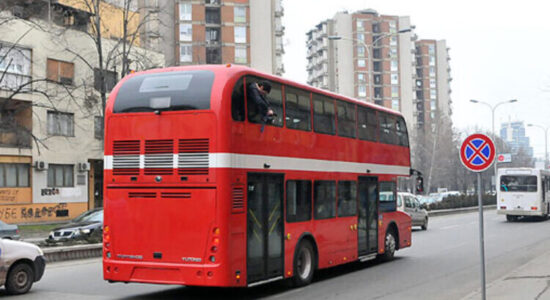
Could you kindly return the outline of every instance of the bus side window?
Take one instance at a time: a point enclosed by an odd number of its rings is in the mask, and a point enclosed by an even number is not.
[[[402,146],[408,147],[409,145],[408,135],[405,121],[403,117],[399,117],[396,124],[396,132],[399,139],[399,140],[398,144]]]
[[[302,130],[307,131],[311,131],[311,114],[310,93],[286,86],[285,87],[285,97],[286,127],[288,128]]]
[[[352,216],[356,216],[357,206],[357,183],[354,181],[338,181],[338,217]]]
[[[341,101],[337,101],[337,113],[338,135],[346,137],[355,138],[356,134],[356,109],[354,104],[348,103]]]
[[[236,82],[232,94],[231,110],[233,121],[244,121],[245,117],[244,102],[244,82],[243,77]]]
[[[307,221],[311,219],[311,181],[303,180],[288,180],[286,184],[286,218],[287,222],[298,222]]]
[[[380,189],[379,193],[380,193],[379,199],[380,203],[380,212],[391,212],[396,210],[396,183],[392,181],[383,181],[379,183]]]
[[[362,140],[373,141],[377,141],[378,126],[378,122],[377,118],[376,113],[373,109],[362,107],[358,107],[358,138]]]
[[[334,101],[330,98],[316,94],[313,94],[313,103],[314,119],[313,117],[314,125],[314,131],[320,133],[335,135],[335,126]]]
[[[267,94],[265,98],[269,103],[270,108],[274,111],[275,115],[273,118],[273,122],[265,125],[271,125],[281,127],[283,126],[283,120],[282,97],[282,88],[281,84],[267,80],[261,78],[248,76],[246,79],[247,95],[248,121],[252,123],[261,123],[262,116],[259,114],[258,109],[255,103],[252,99],[248,97],[249,90],[253,84],[258,82],[265,81],[269,82],[271,86],[271,90],[269,94]]]
[[[314,219],[324,219],[331,218],[335,217],[336,211],[336,186],[335,181],[315,181],[314,186]]]

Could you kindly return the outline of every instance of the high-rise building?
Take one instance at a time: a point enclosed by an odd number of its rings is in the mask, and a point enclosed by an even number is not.
[[[530,145],[530,139],[526,136],[524,123],[521,121],[514,121],[516,122],[509,121],[501,124],[500,136],[506,143],[510,148],[510,150],[513,155],[517,155],[521,151],[525,154],[531,157],[533,156],[533,149]]]
[[[281,21],[284,12],[280,0],[177,0],[140,0],[141,15],[151,20],[145,21],[141,36],[147,47],[165,54],[166,66],[198,64],[224,64],[229,63],[245,65],[269,73],[280,75],[284,72],[282,57],[284,53],[282,37],[285,31]]]
[[[400,111],[404,116],[409,128],[423,129],[426,123],[434,119],[438,111],[443,115],[449,117],[451,113],[450,104],[450,80],[447,48],[445,41],[423,40],[415,43],[416,37],[409,16],[380,15],[374,10],[368,9],[352,13],[340,12],[333,17],[320,23],[307,33],[308,84]]]
[[[407,123],[412,122],[413,116],[413,78],[414,74],[412,66],[414,60],[413,35],[409,17],[380,15],[375,11],[371,9],[352,13],[342,12],[337,13],[333,18],[322,22],[313,29],[307,33],[308,63],[308,84],[374,103],[403,112]]]
[[[416,104],[414,117],[417,128],[425,128],[425,124],[431,124],[431,129],[433,132],[437,122],[437,120],[449,120],[452,112],[450,106],[451,102],[450,95],[451,91],[449,82],[453,79],[450,76],[450,68],[448,62],[450,59],[445,40],[420,40],[415,42],[416,48],[416,78],[415,82],[416,88]]]

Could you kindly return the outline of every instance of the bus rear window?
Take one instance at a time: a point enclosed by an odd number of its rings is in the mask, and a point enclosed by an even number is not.
[[[537,176],[514,176],[508,175],[506,176],[501,176],[500,183],[500,191],[507,192],[537,192]]]
[[[159,110],[201,110],[210,108],[210,98],[214,75],[212,71],[197,71],[171,72],[137,75],[127,80],[120,88],[116,97],[113,109],[114,113],[145,112],[151,112]]]

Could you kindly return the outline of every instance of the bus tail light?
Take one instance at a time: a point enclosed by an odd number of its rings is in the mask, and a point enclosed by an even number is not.
[[[506,206],[500,206],[501,211],[502,210],[506,210]]]
[[[538,210],[538,207],[534,206],[533,207],[532,205],[531,210]]]

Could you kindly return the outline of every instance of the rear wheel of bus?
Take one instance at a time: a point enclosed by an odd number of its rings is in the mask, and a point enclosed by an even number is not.
[[[317,260],[315,251],[313,246],[310,241],[306,240],[302,240],[296,249],[294,260],[294,270],[293,285],[297,287],[306,285],[311,283],[316,267]]]
[[[519,216],[511,215],[506,215],[506,218],[508,222],[516,222],[518,220]]]

